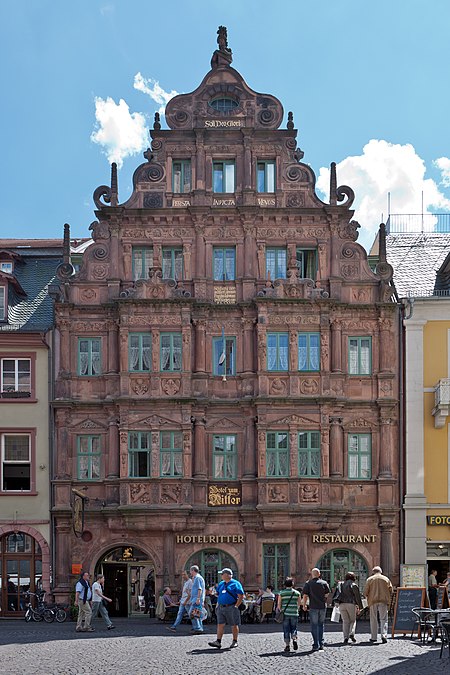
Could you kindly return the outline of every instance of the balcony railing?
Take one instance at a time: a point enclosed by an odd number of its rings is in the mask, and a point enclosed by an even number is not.
[[[445,424],[446,418],[449,414],[450,404],[450,379],[441,379],[435,388],[435,406],[433,409],[432,413],[435,418],[435,428],[442,428]]]
[[[390,214],[386,224],[386,234],[413,233],[450,233],[450,213],[441,213],[437,214],[426,213],[422,214]]]

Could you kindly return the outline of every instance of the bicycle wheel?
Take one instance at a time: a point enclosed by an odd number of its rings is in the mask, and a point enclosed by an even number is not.
[[[55,615],[53,611],[49,609],[45,609],[42,614],[43,618],[45,622],[50,623],[54,621],[55,617]]]
[[[43,616],[40,613],[33,609],[32,612],[32,616],[33,620],[37,622],[41,622],[43,620]]]
[[[30,622],[32,618],[31,610],[28,608],[25,614],[25,618],[24,616],[26,622]]]
[[[61,623],[65,621],[66,621],[67,615],[66,611],[62,608],[58,608],[60,609],[57,609],[55,617],[57,622]]]

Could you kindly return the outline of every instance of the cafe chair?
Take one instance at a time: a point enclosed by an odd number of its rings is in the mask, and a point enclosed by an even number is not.
[[[272,616],[275,602],[274,600],[270,598],[265,598],[267,599],[262,599],[261,606],[261,623],[266,617],[267,622],[269,622],[269,618]]]
[[[450,657],[450,619],[444,619],[439,622],[439,624],[441,643],[440,658],[442,658],[443,652],[446,645],[449,651],[449,659]]]
[[[418,635],[423,643],[425,643],[428,635],[433,633],[435,624],[434,623],[432,614],[428,608],[414,607],[411,611],[415,618],[415,621],[411,633],[411,640],[416,630],[418,631]]]

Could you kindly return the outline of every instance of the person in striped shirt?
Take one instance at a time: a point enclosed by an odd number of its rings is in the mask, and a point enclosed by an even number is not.
[[[301,593],[294,588],[294,580],[290,577],[286,577],[284,584],[284,589],[279,592],[277,609],[284,612],[283,630],[285,646],[284,652],[290,652],[290,642],[292,638],[292,645],[294,650],[298,650],[297,633],[297,628],[298,616],[301,600]]]

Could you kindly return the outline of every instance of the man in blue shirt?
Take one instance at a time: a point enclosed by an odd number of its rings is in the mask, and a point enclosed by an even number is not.
[[[211,646],[221,650],[222,645],[221,643],[225,628],[225,624],[231,625],[233,639],[230,648],[238,647],[238,641],[239,627],[241,623],[241,619],[239,607],[242,603],[244,599],[244,591],[241,583],[233,578],[233,571],[229,568],[225,568],[218,573],[222,575],[222,580],[219,584],[217,591],[218,594],[217,599],[216,613],[217,619],[217,640],[207,643]]]
[[[203,634],[203,616],[206,616],[206,611],[204,610],[205,592],[205,582],[199,571],[199,567],[196,565],[192,565],[190,569],[191,577],[193,581],[191,591],[190,602],[191,602],[189,615],[190,614],[194,634]]]

